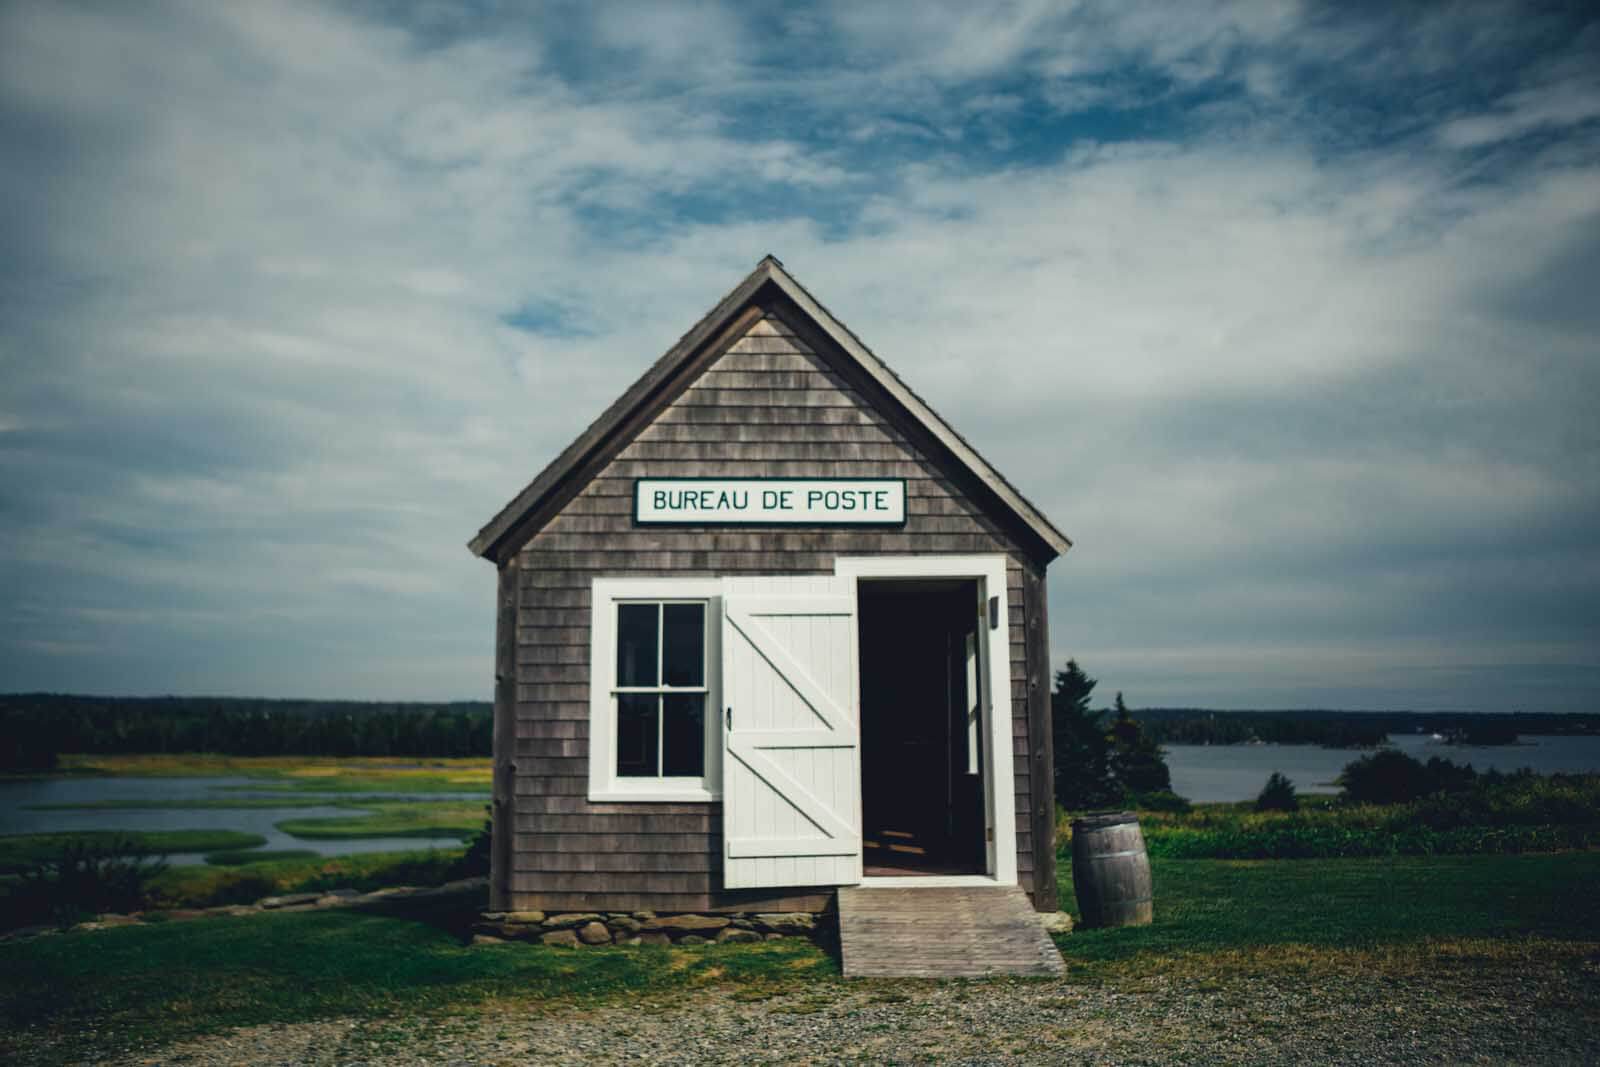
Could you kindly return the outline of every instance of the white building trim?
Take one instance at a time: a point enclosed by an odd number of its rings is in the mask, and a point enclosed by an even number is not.
[[[973,881],[970,876],[959,878],[909,877],[863,878],[863,884],[918,886],[963,885],[995,883],[1009,885],[1018,882],[1012,729],[1013,714],[1010,679],[1010,642],[1005,555],[979,555],[838,557],[835,562],[835,574],[858,579],[925,578],[956,578],[977,579],[986,602],[993,602],[996,625],[988,629],[981,669],[988,680],[989,705],[987,718],[985,818],[992,838],[989,856],[990,876]]]
[[[590,716],[588,799],[592,802],[683,802],[712,801],[721,799],[721,731],[720,580],[716,578],[599,578],[593,579],[591,603]],[[705,687],[706,691],[705,773],[703,777],[634,779],[616,776],[614,759],[616,720],[613,692],[616,687],[616,604],[630,600],[700,600],[706,603]]]

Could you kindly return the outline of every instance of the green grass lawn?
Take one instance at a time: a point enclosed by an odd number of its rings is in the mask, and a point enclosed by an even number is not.
[[[74,1062],[133,1042],[162,1041],[212,1029],[331,1016],[373,1017],[398,1013],[421,1014],[513,999],[541,1004],[574,1004],[614,994],[635,995],[688,988],[712,982],[751,986],[791,984],[837,973],[831,958],[804,941],[708,947],[694,950],[648,947],[583,950],[520,946],[466,948],[452,935],[421,921],[342,912],[312,912],[184,922],[61,936],[0,949],[0,1059],[19,1027],[44,1026],[60,1038],[49,1051],[62,1062]]]
[[[1058,940],[1073,975],[1091,977],[1113,963],[1143,968],[1169,966],[1176,958],[1291,946],[1304,950],[1361,949],[1438,940],[1529,938],[1590,942],[1600,939],[1600,852],[1576,852],[1517,856],[1469,856],[1273,861],[1152,859],[1156,919],[1150,927],[1078,931]],[[1059,863],[1062,908],[1076,913],[1069,856]]]
[[[226,830],[197,830],[167,831],[81,831],[0,836],[0,872],[10,873],[58,856],[68,843],[126,841],[131,845],[130,852],[140,855],[248,849],[265,843],[265,838],[257,834]]]
[[[422,921],[342,912],[315,912],[174,923],[47,938],[0,947],[0,1025],[22,1049],[20,1027],[46,1030],[61,1061],[91,1058],[97,1051],[232,1026],[333,1016],[423,1015],[493,1002],[524,1004],[530,1012],[618,995],[671,994],[709,984],[732,984],[748,991],[839,981],[833,959],[807,943],[577,951],[520,945],[465,949],[451,933]],[[1189,977],[1220,969],[1361,968],[1408,953],[1423,965],[1447,952],[1489,959],[1497,952],[1591,954],[1600,948],[1599,853],[1283,861],[1153,860],[1157,921],[1148,928],[1077,932],[1060,939],[1072,982],[1112,982],[1155,972]],[[1073,911],[1069,863],[1063,863],[1062,901]]]

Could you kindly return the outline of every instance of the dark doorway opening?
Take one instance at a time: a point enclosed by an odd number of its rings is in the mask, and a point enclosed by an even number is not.
[[[860,580],[858,604],[861,694],[861,752],[864,873],[869,876],[986,874],[982,729],[976,719],[979,696],[978,644],[981,638],[977,582],[969,579]]]

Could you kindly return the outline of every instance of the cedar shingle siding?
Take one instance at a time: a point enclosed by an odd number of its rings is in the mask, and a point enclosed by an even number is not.
[[[1030,704],[1038,715],[1040,678],[1048,684],[1048,665],[1036,663],[1030,690],[1026,617],[1042,628],[1043,564],[1024,533],[1004,530],[973,498],[982,491],[957,471],[941,470],[915,442],[915,431],[871,405],[843,362],[832,364],[801,337],[779,310],[772,308],[646,425],[523,545],[511,564],[514,628],[514,722],[497,728],[497,748],[510,733],[514,821],[505,904],[513,909],[698,911],[819,909],[828,894],[823,889],[724,891],[721,887],[721,804],[588,803],[590,581],[603,576],[719,576],[749,574],[831,574],[839,555],[1005,553],[1007,557],[1019,882],[1041,908],[1055,908],[1054,884],[1034,887],[1036,835],[1048,833],[1051,812],[1034,813],[1034,758],[1030,760]],[[859,527],[774,530],[639,528],[632,521],[633,480],[640,477],[727,477],[907,478],[907,520],[903,529],[885,531]],[[1043,865],[1053,883],[1053,856]]]

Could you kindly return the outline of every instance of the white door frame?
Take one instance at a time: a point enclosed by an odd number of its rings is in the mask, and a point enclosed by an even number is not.
[[[989,629],[986,618],[980,628],[988,635],[980,644],[980,675],[988,680],[987,733],[984,746],[985,818],[992,839],[988,847],[988,875],[864,877],[861,884],[890,887],[942,887],[976,885],[1013,885],[1018,883],[1010,665],[1010,640],[1005,555],[980,555],[838,557],[835,562],[835,574],[859,580],[889,578],[957,578],[977,580],[984,601],[997,600],[997,625]]]

